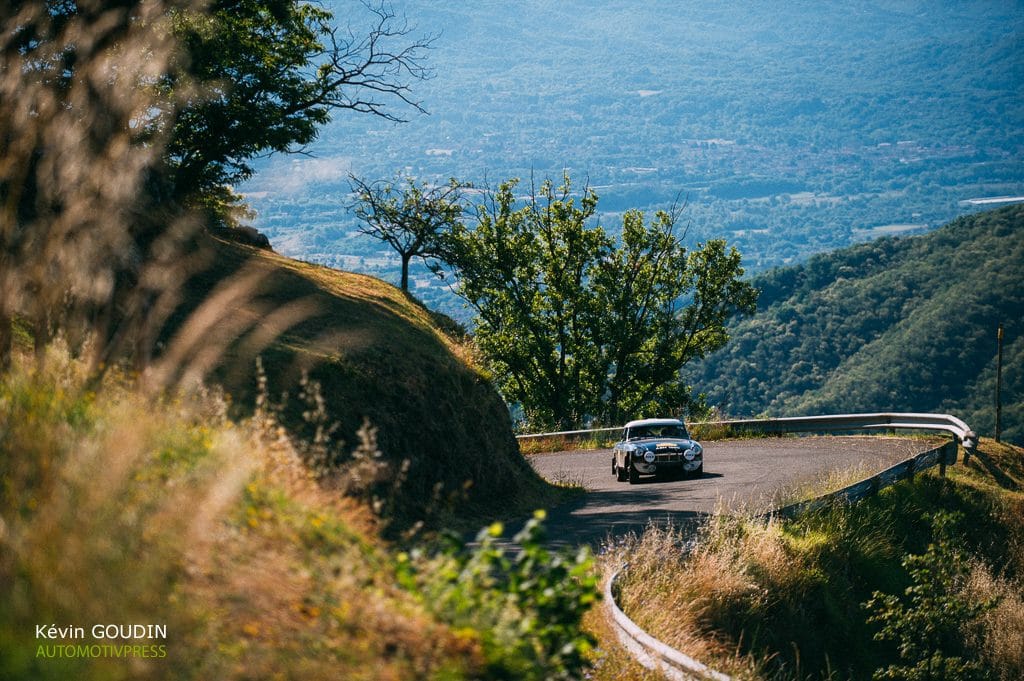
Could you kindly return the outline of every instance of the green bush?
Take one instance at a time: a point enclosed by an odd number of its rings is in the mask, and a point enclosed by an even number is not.
[[[982,681],[990,676],[965,642],[964,632],[987,611],[997,605],[994,599],[971,603],[963,588],[970,573],[970,563],[955,547],[954,527],[963,515],[959,513],[936,512],[932,517],[934,540],[922,555],[907,554],[902,563],[911,576],[912,584],[904,590],[904,598],[876,591],[864,607],[873,612],[867,621],[883,625],[874,639],[895,641],[902,662],[878,669],[873,676],[875,680],[937,681]]]
[[[470,636],[478,637],[487,660],[488,678],[536,680],[581,678],[587,666],[586,655],[595,643],[593,637],[582,629],[582,618],[599,596],[598,579],[589,550],[585,547],[575,554],[549,551],[543,545],[543,510],[538,512],[512,540],[520,547],[513,557],[497,542],[504,528],[498,522],[480,532],[475,546],[467,546],[459,538],[447,537],[447,545],[437,554],[428,558],[418,551],[398,556],[399,579],[409,589],[421,595],[424,603],[440,617]]]

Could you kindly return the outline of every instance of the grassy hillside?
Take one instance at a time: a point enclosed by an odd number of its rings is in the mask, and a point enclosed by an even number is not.
[[[20,352],[11,371],[0,374],[0,656],[0,680],[270,679],[434,680],[576,678],[591,639],[578,628],[581,616],[594,600],[596,579],[585,551],[576,556],[547,553],[532,534],[519,537],[524,557],[511,562],[486,539],[476,551],[450,540],[444,549],[420,539],[402,549],[380,538],[381,522],[364,495],[379,477],[394,471],[376,458],[373,444],[363,438],[348,451],[360,464],[322,481],[314,478],[293,443],[267,413],[235,421],[217,390],[182,390],[154,395],[140,389],[136,379],[114,368],[100,383],[90,379],[88,363],[70,357],[58,344],[49,347],[42,367]],[[95,625],[152,625],[141,633],[96,632]]]
[[[692,552],[679,553],[680,531],[654,529],[605,558],[611,568],[627,563],[621,582],[620,604],[648,632],[721,670],[752,679],[868,679],[888,666],[890,674],[881,678],[920,678],[1016,680],[1024,673],[1024,493],[1024,449],[984,439],[969,466],[951,466],[945,479],[932,471],[884,490],[877,496],[854,506],[841,506],[773,523],[719,515],[701,529]],[[892,635],[876,636],[892,623],[911,643]],[[956,663],[972,666],[972,672],[954,673]],[[887,621],[871,618],[882,611],[890,612]],[[882,593],[895,598],[886,609]],[[943,657],[949,667],[937,667]],[[908,670],[919,664],[916,676]]]
[[[397,470],[405,469],[400,494],[394,495],[391,515],[401,526],[424,519],[435,526],[453,519],[450,511],[457,506],[461,519],[520,513],[551,504],[558,493],[541,480],[518,452],[507,407],[478,367],[451,320],[434,315],[393,286],[374,278],[303,263],[253,248],[215,240],[211,245],[216,266],[191,280],[184,299],[198,301],[226,281],[244,279],[251,271],[260,273],[251,293],[230,304],[213,330],[202,335],[201,347],[213,344],[219,328],[235,329],[239,319],[275,330],[275,320],[293,310],[301,320],[282,331],[275,341],[260,350],[270,401],[282,403],[282,419],[291,431],[316,440],[318,427],[325,444],[312,454],[329,465],[348,465],[345,443],[354,444],[357,432],[366,422],[376,429],[376,444]],[[239,415],[250,410],[258,395],[253,349],[258,331],[230,344],[215,378],[227,387]],[[320,390],[302,384],[304,370]],[[180,314],[195,308],[187,305]]]
[[[730,344],[691,371],[693,385],[727,413],[737,415],[768,413],[776,416],[853,411],[935,411],[956,413],[982,434],[993,434],[997,324],[1004,323],[1003,430],[1006,439],[1024,441],[1024,206],[1013,206],[959,219],[930,234],[904,238],[886,238],[816,257],[803,265],[775,270],[754,280],[762,292],[756,316],[732,323]]]
[[[574,677],[592,658],[592,637],[579,623],[597,596],[589,552],[551,553],[540,544],[539,514],[516,539],[523,551],[512,561],[495,544],[503,525],[493,522],[470,548],[459,539],[465,529],[557,502],[564,491],[542,482],[517,451],[507,409],[453,332],[458,330],[380,280],[316,267],[215,239],[205,243],[213,264],[180,292],[181,308],[168,325],[160,357],[140,376],[117,364],[98,376],[88,357],[75,357],[60,338],[33,354],[32,336],[19,325],[13,365],[0,379],[0,679],[525,679]],[[147,638],[96,635],[92,625],[145,623],[162,628]],[[212,376],[230,391],[192,380],[215,366]],[[421,526],[455,533],[397,532]],[[266,374],[255,370],[257,350]]]

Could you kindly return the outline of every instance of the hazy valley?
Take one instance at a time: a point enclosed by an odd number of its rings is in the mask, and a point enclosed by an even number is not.
[[[874,1],[850,3],[769,3],[754,7],[728,3],[560,3],[478,3],[441,9],[429,2],[395,2],[421,34],[439,34],[429,56],[436,78],[416,84],[413,95],[430,114],[396,110],[410,122],[402,124],[343,116],[326,127],[305,156],[276,156],[262,163],[255,178],[240,187],[258,213],[254,222],[283,254],[398,280],[396,263],[378,243],[355,234],[347,174],[375,180],[405,173],[430,182],[452,178],[493,186],[510,177],[559,177],[564,169],[596,189],[606,223],[628,208],[654,209],[685,201],[689,241],[723,237],[740,249],[749,272],[802,261],[809,255],[886,235],[925,232],[962,214],[999,205],[1000,197],[1024,196],[1024,103],[1019,93],[1024,74],[1024,14],[1020,3]],[[442,283],[420,269],[416,296],[463,319],[467,316]],[[355,31],[362,18],[349,18]]]

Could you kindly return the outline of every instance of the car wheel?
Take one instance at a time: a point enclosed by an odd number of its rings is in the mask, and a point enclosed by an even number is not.
[[[639,481],[639,474],[637,470],[634,465],[630,462],[628,470],[628,480],[630,484],[637,484]]]
[[[626,470],[619,466],[615,463],[616,476],[617,482],[625,482],[628,478],[628,474]]]

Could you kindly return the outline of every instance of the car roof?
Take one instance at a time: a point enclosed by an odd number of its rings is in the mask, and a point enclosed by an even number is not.
[[[663,426],[674,425],[681,426],[683,425],[682,421],[678,419],[660,418],[650,418],[648,419],[633,420],[625,424],[625,428],[631,428],[643,426]]]

